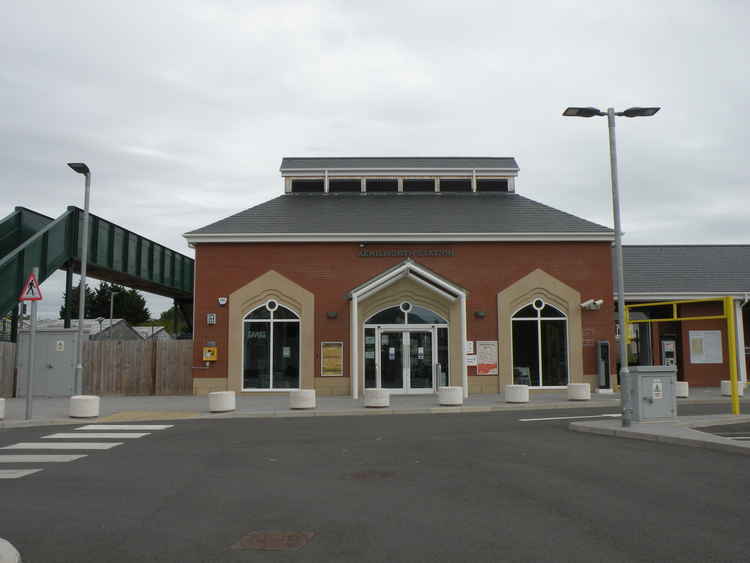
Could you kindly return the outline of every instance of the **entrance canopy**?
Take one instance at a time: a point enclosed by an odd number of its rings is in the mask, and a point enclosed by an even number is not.
[[[349,295],[351,302],[350,334],[351,342],[351,372],[352,396],[357,399],[359,390],[360,374],[359,342],[360,330],[358,314],[359,302],[374,295],[401,280],[406,278],[424,287],[450,302],[459,302],[460,320],[459,332],[462,341],[461,352],[463,351],[463,344],[466,340],[466,290],[444,279],[433,272],[410,259],[407,260],[387,270],[353,289]],[[461,379],[464,390],[464,396],[468,397],[468,384],[465,355],[461,353]]]

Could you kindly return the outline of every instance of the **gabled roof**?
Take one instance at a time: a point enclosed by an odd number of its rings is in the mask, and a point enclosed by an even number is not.
[[[349,170],[364,169],[368,170],[381,168],[390,169],[467,169],[485,169],[518,171],[518,165],[513,157],[284,157],[279,171],[308,170],[345,169]]]
[[[153,337],[157,335],[162,331],[166,331],[164,326],[150,326],[135,326],[131,327],[139,336],[145,340]]]
[[[646,296],[696,296],[713,294],[722,295],[741,295],[750,291],[750,245],[628,245],[623,247],[624,277],[626,298],[635,297],[639,294]]]
[[[514,193],[478,193],[372,193],[286,194],[184,235],[191,242],[321,241],[326,240],[378,241],[548,240],[611,240],[613,236],[611,229],[542,204]]]

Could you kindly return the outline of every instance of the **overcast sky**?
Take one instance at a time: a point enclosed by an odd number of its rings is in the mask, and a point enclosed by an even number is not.
[[[521,168],[517,192],[602,224],[612,226],[606,118],[561,118],[565,106],[663,106],[654,118],[618,119],[618,144],[625,243],[750,243],[748,209],[747,129],[750,76],[747,70],[749,2],[743,1],[556,2],[387,1],[295,2],[101,1],[75,2],[8,0],[0,20],[0,181],[4,216],[19,204],[56,217],[69,205],[82,205],[83,179],[65,166],[68,161],[86,161],[93,172],[92,212],[188,255],[192,255],[181,234],[281,194],[278,167],[283,156],[515,156]],[[57,316],[65,277],[58,273],[42,286],[46,293],[40,316]],[[148,295],[149,308],[156,315],[171,304],[166,299]]]

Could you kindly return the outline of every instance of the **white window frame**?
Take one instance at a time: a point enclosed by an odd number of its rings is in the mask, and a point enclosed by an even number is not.
[[[514,366],[513,337],[513,321],[536,321],[537,327],[537,340],[538,354],[539,376],[539,385],[528,385],[533,389],[565,389],[570,382],[570,345],[568,316],[556,306],[544,300],[544,298],[538,296],[531,299],[531,301],[517,308],[511,315],[510,321],[511,363],[511,373]],[[565,322],[566,356],[566,385],[560,386],[548,386],[542,385],[543,379],[542,346],[541,329],[541,321],[550,321]],[[541,300],[543,304],[542,309],[547,305],[561,313],[564,317],[541,317],[541,309],[534,308],[540,313],[535,317],[524,317],[514,318],[517,313],[530,305],[532,306],[537,299]]]
[[[302,379],[302,361],[301,322],[299,313],[297,311],[276,299],[271,298],[263,304],[254,308],[246,313],[243,319],[242,332],[242,347],[241,380],[243,392],[281,392],[297,390],[301,389]],[[274,375],[273,371],[274,353],[274,336],[273,325],[276,323],[296,323],[299,328],[299,336],[300,340],[298,348],[298,386],[295,388],[274,388]],[[269,352],[269,388],[249,388],[245,387],[244,376],[246,348],[245,329],[245,323],[270,323]],[[286,308],[298,317],[295,319],[274,319],[275,312],[280,306]],[[248,317],[254,312],[262,308],[268,310],[270,314],[270,318],[266,319],[249,319]],[[277,306],[273,311],[267,307],[270,301],[275,302]]]

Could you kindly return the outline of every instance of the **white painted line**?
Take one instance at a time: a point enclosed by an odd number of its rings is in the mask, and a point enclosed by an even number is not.
[[[175,425],[166,425],[148,424],[138,425],[136,424],[132,425],[102,424],[91,424],[74,429],[78,431],[85,430],[130,430],[134,431],[155,430],[165,430],[173,427]]]
[[[36,450],[63,450],[67,449],[76,450],[107,450],[123,444],[120,442],[87,442],[39,442],[33,443],[19,443],[4,447],[0,449],[13,449]]]
[[[12,479],[21,478],[43,470],[41,469],[11,469],[9,470],[0,470],[0,479]]]
[[[565,420],[578,419],[601,418],[617,418],[623,416],[619,414],[608,414],[594,415],[578,416],[556,417],[540,418],[522,419],[518,420],[522,422],[539,421],[546,421]]]
[[[82,438],[87,439],[87,438],[104,439],[140,438],[148,435],[151,433],[126,433],[58,433],[45,436],[41,439],[78,439]]]
[[[63,454],[59,455],[0,455],[0,463],[36,463],[59,462],[67,462],[74,461],[81,458],[88,457],[84,454],[76,455],[68,455]]]

